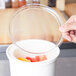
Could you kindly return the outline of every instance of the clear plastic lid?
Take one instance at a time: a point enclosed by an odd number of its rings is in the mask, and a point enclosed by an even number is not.
[[[20,48],[24,51],[30,52],[28,51],[30,50],[26,50],[23,46],[22,48],[21,43],[19,43],[20,41],[24,42],[26,40],[31,40],[29,39],[33,40],[31,39],[36,40],[46,40],[51,42],[57,45],[58,46],[59,46],[62,40],[62,36],[60,32],[59,31],[59,26],[62,25],[63,22],[59,15],[50,7],[44,5],[38,4],[29,4],[27,5],[22,7],[17,10],[14,15],[10,23],[10,30],[9,28],[10,32],[10,36],[12,40],[13,44],[14,43]],[[54,46],[55,47],[50,47],[50,49],[54,49],[56,47]]]

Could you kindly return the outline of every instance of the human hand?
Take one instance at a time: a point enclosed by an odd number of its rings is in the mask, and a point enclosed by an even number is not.
[[[61,31],[61,32],[64,38],[68,40],[68,41],[75,42],[76,44],[76,15],[72,15],[74,16],[71,16],[67,22],[58,29]]]

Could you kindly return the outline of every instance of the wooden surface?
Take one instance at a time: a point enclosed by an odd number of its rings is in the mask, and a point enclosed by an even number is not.
[[[48,0],[40,0],[40,4],[48,5]]]
[[[66,3],[76,3],[76,0],[65,0]]]
[[[3,9],[5,10],[0,10],[0,44],[6,44],[11,43],[11,41],[9,37],[9,23],[13,13],[15,10],[13,9]]]
[[[70,4],[66,4],[65,7],[65,12],[69,17],[73,15],[76,15],[76,3],[68,3]]]
[[[11,41],[9,36],[9,25],[11,18],[13,14],[16,11],[16,9],[5,9],[5,10],[0,10],[0,44],[8,44],[11,43]],[[62,14],[57,8],[53,8],[62,18],[65,23],[65,19]],[[58,25],[54,22],[52,25]],[[55,34],[56,32],[54,33],[56,36],[57,34]],[[48,33],[48,32],[47,33]],[[48,35],[48,34],[47,34]],[[65,41],[65,40],[64,41]]]

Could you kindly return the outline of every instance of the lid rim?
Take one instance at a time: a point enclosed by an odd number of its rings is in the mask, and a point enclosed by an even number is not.
[[[24,5],[24,6],[19,8],[15,13],[11,21],[10,20],[10,24],[11,26],[12,21],[17,14],[21,11],[25,9],[28,9],[28,6],[41,5],[40,6],[45,8],[43,9],[48,9],[48,11],[52,13],[53,17],[56,19],[60,26],[61,24],[62,26],[63,22],[61,18],[57,13],[58,12],[54,11],[51,7],[46,6],[42,4],[26,4],[28,5]],[[12,36],[11,31],[11,27],[10,25],[9,30],[10,35],[9,35],[13,43],[17,45],[16,46],[22,49],[21,47],[16,44],[16,42]],[[63,39],[62,34],[56,44],[57,47],[61,45],[59,44],[61,44]],[[52,48],[53,49],[56,47]],[[26,52],[28,52],[27,50]],[[30,51],[29,53],[31,53]],[[37,7],[38,7],[39,6],[37,6]],[[54,14],[54,15],[53,16],[53,14]],[[48,52],[49,52],[49,51],[48,50]],[[39,54],[40,54],[40,53],[39,52]]]

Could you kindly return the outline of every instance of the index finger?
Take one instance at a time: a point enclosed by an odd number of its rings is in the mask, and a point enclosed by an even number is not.
[[[67,23],[65,24],[58,29],[62,32],[67,32],[71,30],[76,30],[76,23],[70,23],[72,24]]]

